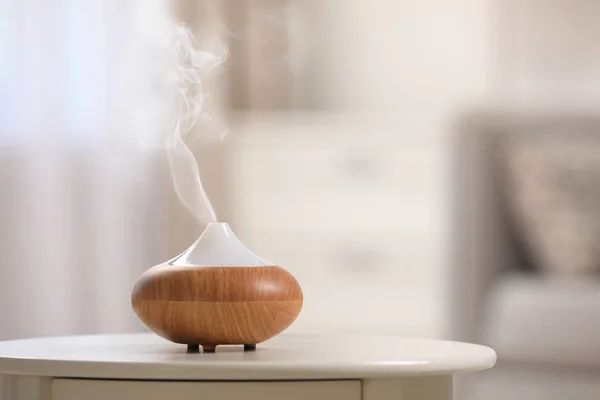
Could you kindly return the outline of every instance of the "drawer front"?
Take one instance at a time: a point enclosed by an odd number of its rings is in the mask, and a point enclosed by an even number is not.
[[[133,399],[156,400],[301,400],[309,399],[314,400],[361,400],[361,381],[318,381],[246,382],[175,382],[153,381],[124,381],[69,379],[55,379],[52,383],[52,400],[129,400]]]
[[[440,220],[430,215],[438,210],[439,186],[435,174],[442,168],[433,161],[427,162],[394,161],[395,165],[389,160],[397,154],[386,156],[381,154],[362,160],[360,156],[332,154],[333,160],[324,160],[330,155],[321,155],[319,166],[315,166],[315,154],[282,153],[275,152],[255,155],[248,151],[239,160],[235,198],[243,199],[239,216],[249,225],[265,229],[274,229],[281,226],[291,226],[309,230],[317,220],[321,223],[321,229],[366,229],[379,227],[383,219],[391,226],[420,231],[429,228],[427,223]],[[365,165],[370,163],[383,165],[371,166]],[[374,176],[385,172],[387,176]],[[353,171],[364,167],[365,171]]]
[[[380,229],[383,221],[389,226],[409,231],[427,231],[438,226],[443,209],[442,196],[444,159],[439,140],[418,138],[413,135],[403,136],[398,133],[423,130],[412,127],[410,121],[395,127],[383,128],[329,124],[324,122],[312,125],[255,125],[248,128],[232,148],[232,162],[229,179],[236,206],[236,219],[256,229],[276,229],[283,226],[306,230],[314,227],[315,221],[320,222],[319,230]]]

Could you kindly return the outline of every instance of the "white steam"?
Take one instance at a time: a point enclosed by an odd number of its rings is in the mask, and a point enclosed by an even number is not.
[[[206,81],[215,68],[224,62],[227,57],[227,47],[215,39],[201,49],[196,47],[193,36],[190,31],[182,26],[173,28],[172,38],[169,49],[172,53],[173,64],[170,70],[169,87],[173,89],[171,93],[173,102],[173,106],[170,133],[167,137],[166,149],[172,177],[176,193],[180,200],[202,224],[217,220],[214,210],[203,186],[197,162],[194,155],[186,143],[195,140],[201,128],[203,135],[222,137],[224,133],[223,129],[216,128],[216,124],[207,124],[213,120],[206,111],[209,95],[205,90]]]

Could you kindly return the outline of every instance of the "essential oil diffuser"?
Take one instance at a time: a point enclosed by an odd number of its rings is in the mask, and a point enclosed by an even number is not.
[[[303,294],[299,284],[289,272],[259,257],[246,248],[234,234],[227,223],[211,222],[195,243],[178,257],[149,269],[139,279],[132,290],[132,304],[135,312],[144,325],[157,334],[176,343],[187,344],[189,350],[199,350],[200,344],[205,352],[214,352],[216,345],[244,345],[244,349],[254,349],[256,345],[280,333],[294,321],[302,308]]]

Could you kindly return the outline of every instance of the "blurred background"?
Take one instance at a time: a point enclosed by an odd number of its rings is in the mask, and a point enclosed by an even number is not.
[[[600,175],[600,56],[596,39],[600,33],[600,3],[593,0],[462,0],[458,1],[324,0],[179,0],[168,3],[147,0],[55,1],[51,7],[41,0],[0,1],[0,340],[37,336],[142,331],[130,307],[130,289],[142,271],[183,251],[204,229],[182,206],[174,192],[161,140],[160,111],[164,104],[156,79],[160,75],[161,27],[172,17],[192,28],[199,42],[218,36],[229,48],[229,59],[211,81],[211,110],[230,133],[221,141],[194,145],[204,183],[220,220],[227,221],[250,249],[292,271],[303,287],[306,305],[291,331],[372,333],[445,338],[488,344],[498,350],[499,362],[495,369],[458,382],[458,399],[596,399],[600,397],[600,199],[598,191]]]

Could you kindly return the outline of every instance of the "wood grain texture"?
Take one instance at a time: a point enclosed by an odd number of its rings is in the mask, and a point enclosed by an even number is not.
[[[278,266],[256,267],[210,267],[160,265],[150,269],[140,277],[132,292],[132,304],[134,310],[142,322],[150,329],[159,335],[176,343],[191,345],[202,345],[205,351],[213,351],[215,346],[222,344],[235,344],[254,345],[270,338],[286,329],[297,317],[302,307],[303,299],[302,291],[298,283],[290,273]]]

